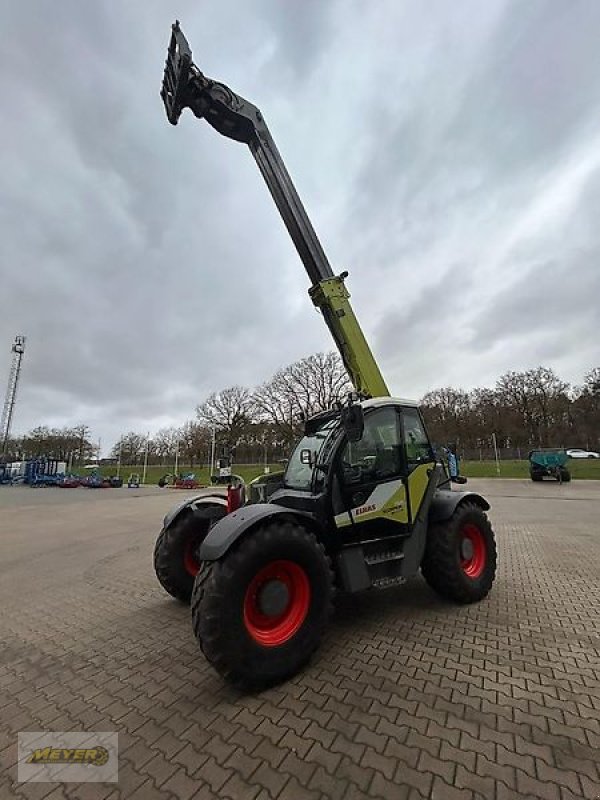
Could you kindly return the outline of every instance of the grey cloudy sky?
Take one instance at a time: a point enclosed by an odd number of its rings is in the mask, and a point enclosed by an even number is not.
[[[545,364],[575,384],[600,360],[600,60],[598,56],[600,5],[596,0],[385,2],[278,0],[199,2],[37,0],[2,5],[0,168],[0,391],[4,391],[14,334],[29,337],[13,430],[18,434],[38,424],[63,425],[87,422],[105,450],[123,430],[149,431],[193,417],[195,405],[213,391],[235,384],[256,386],[283,365],[333,345],[306,294],[307,277],[248,150],[185,113],[177,129],[169,126],[158,94],[171,21],[179,16],[199,67],[261,107],[336,272],[347,268],[354,306],[393,393],[417,397],[434,387],[492,385],[503,371]]]

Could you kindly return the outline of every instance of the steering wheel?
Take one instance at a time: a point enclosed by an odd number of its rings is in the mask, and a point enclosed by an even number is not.
[[[361,481],[363,474],[362,466],[352,464],[349,462],[342,460],[341,465],[344,478],[346,483],[357,483]]]

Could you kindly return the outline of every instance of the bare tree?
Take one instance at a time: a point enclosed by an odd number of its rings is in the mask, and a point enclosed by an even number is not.
[[[496,389],[500,404],[503,406],[508,435],[515,446],[524,447],[531,445],[534,437],[533,430],[533,399],[531,389],[525,372],[509,371],[501,376],[496,383]]]
[[[595,367],[585,375],[583,385],[576,387],[574,391],[574,398],[572,406],[572,411],[578,438],[578,444],[596,450],[600,449],[600,367]]]
[[[507,372],[498,379],[497,390],[506,414],[510,417],[510,436],[514,443],[520,445],[543,446],[547,444],[550,438],[556,438],[559,428],[565,429],[568,425],[568,384],[560,380],[552,369],[541,366],[524,372]]]
[[[209,428],[215,428],[219,434],[220,442],[230,448],[234,447],[252,421],[254,405],[252,395],[248,389],[239,386],[235,386],[212,394],[202,403],[197,407],[196,412],[199,421]]]
[[[141,434],[134,432],[128,432],[120,437],[113,447],[111,453],[112,458],[118,458],[120,454],[122,464],[135,465],[142,462],[147,443],[147,437]]]
[[[353,388],[339,355],[334,352],[313,354],[277,371],[272,379],[257,389],[254,394],[254,402],[260,418],[275,425],[288,442],[296,438],[301,430],[302,418],[330,408],[336,400],[344,397]]]
[[[154,454],[160,458],[160,463],[163,464],[165,460],[174,455],[177,448],[180,435],[180,430],[174,427],[167,427],[159,430],[153,437],[152,441]]]
[[[470,448],[488,448],[492,446],[492,434],[495,434],[498,446],[503,447],[509,446],[511,442],[508,421],[505,414],[505,409],[501,401],[500,395],[497,390],[484,387],[475,389],[470,392],[470,411],[465,438]]]
[[[88,426],[82,424],[73,428],[51,429],[46,426],[38,426],[23,436],[18,445],[19,452],[26,458],[34,458],[45,457],[82,464],[86,460],[96,455],[97,447],[90,439],[90,430]]]
[[[182,461],[188,463],[193,467],[195,463],[200,463],[204,460],[208,461],[208,454],[210,446],[211,436],[211,432],[205,425],[192,421],[187,421],[179,431],[180,453]]]
[[[68,431],[71,442],[71,452],[77,452],[76,459],[81,465],[87,460],[98,454],[97,446],[90,441],[91,433],[90,429],[85,423],[81,423]]]
[[[431,437],[436,442],[440,444],[446,442],[458,443],[463,440],[467,430],[470,408],[469,394],[461,389],[454,389],[449,386],[429,392],[423,397],[421,404]]]
[[[539,446],[547,446],[552,438],[562,441],[569,428],[569,384],[561,380],[551,368],[541,366],[527,372],[528,381],[533,397],[533,419],[535,427],[535,433]]]

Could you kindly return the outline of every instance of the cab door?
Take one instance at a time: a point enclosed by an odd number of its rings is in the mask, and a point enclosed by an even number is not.
[[[435,465],[435,457],[420,413],[418,408],[406,406],[400,410],[401,425],[407,476],[407,499],[409,519],[411,524],[416,517],[427,489],[430,471]]]
[[[407,469],[402,438],[401,420],[397,407],[390,405],[366,411],[363,436],[359,442],[343,442],[337,458],[336,471],[340,489],[339,507],[334,509],[336,527],[345,535],[365,539],[408,532],[409,518],[409,508],[407,500]]]

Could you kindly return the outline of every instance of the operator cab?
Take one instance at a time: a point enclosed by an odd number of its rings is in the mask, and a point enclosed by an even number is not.
[[[340,531],[345,539],[368,535],[404,535],[409,533],[427,488],[430,471],[436,462],[417,403],[403,399],[386,397],[362,401],[349,407],[355,409],[348,424],[349,415],[344,415],[345,409],[324,412],[308,420],[305,427],[305,434],[294,449],[283,478],[283,487],[272,496],[271,502],[316,516],[324,527]],[[359,439],[355,434],[357,428],[363,428]]]

